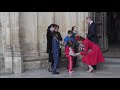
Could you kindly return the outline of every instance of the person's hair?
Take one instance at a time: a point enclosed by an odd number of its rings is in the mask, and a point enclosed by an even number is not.
[[[54,24],[50,24],[52,25],[48,26],[47,30],[48,30],[52,27],[53,27],[57,26]]]
[[[77,26],[73,26],[72,29],[73,32],[75,30],[73,29]]]
[[[86,17],[87,21],[88,19],[91,20],[93,19],[90,17]]]
[[[56,32],[55,32],[52,34],[54,35],[52,36],[57,38],[58,37],[58,33]]]
[[[80,42],[81,41],[85,40],[85,38],[81,36],[79,38]]]
[[[59,29],[59,25],[55,24],[55,27]]]
[[[72,34],[72,30],[68,30],[68,34]]]

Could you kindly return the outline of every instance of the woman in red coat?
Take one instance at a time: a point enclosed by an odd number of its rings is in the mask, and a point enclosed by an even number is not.
[[[93,65],[97,65],[98,63],[105,62],[104,58],[99,46],[96,44],[95,44],[89,40],[80,36],[79,39],[80,43],[81,43],[85,46],[85,50],[83,52],[79,52],[81,53],[79,54],[83,56],[82,61],[84,63],[88,65],[89,69],[87,72],[92,72],[94,70],[92,66]]]

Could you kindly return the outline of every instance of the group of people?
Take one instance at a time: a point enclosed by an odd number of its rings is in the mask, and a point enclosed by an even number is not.
[[[57,72],[57,69],[59,65],[59,57],[61,57],[61,48],[63,45],[65,49],[64,49],[66,57],[68,60],[68,64],[67,68],[69,73],[73,73],[74,72],[73,69],[75,67],[77,67],[77,57],[79,54],[81,58],[82,56],[82,62],[88,66],[88,71],[86,72],[93,72],[91,71],[96,70],[96,65],[101,62],[105,62],[103,55],[100,49],[99,45],[97,45],[98,41],[98,38],[96,29],[96,25],[89,16],[88,18],[87,16],[86,21],[87,22],[89,27],[88,28],[88,33],[87,33],[85,38],[79,35],[78,35],[77,31],[77,27],[75,26],[72,27],[71,30],[68,30],[67,35],[64,39],[64,42],[59,30],[59,26],[56,24],[52,24],[48,27],[47,32],[47,52],[49,55],[49,64],[48,71],[51,72],[53,73],[51,74],[59,74],[59,72]]]

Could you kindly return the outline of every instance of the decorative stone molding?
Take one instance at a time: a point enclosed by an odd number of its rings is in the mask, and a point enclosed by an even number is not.
[[[20,40],[19,37],[19,12],[10,12],[10,21],[11,35],[12,50],[13,60],[13,65],[14,73],[22,73],[23,71],[23,61],[21,57],[21,48],[19,40]]]

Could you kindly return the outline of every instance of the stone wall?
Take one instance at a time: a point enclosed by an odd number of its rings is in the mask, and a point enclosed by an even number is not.
[[[0,62],[0,74],[3,73],[21,73],[25,70],[30,69],[44,68],[47,67],[48,57],[48,56],[46,53],[46,47],[47,43],[46,36],[47,28],[50,24],[55,23],[59,25],[60,27],[60,29],[59,30],[63,38],[67,35],[67,31],[73,26],[77,26],[80,35],[84,36],[85,32],[87,32],[87,26],[85,21],[85,17],[88,16],[88,12],[0,12],[0,42],[1,40],[0,47],[0,57],[1,55]],[[64,47],[63,46],[63,51],[64,51]],[[63,53],[64,56],[64,52]]]

